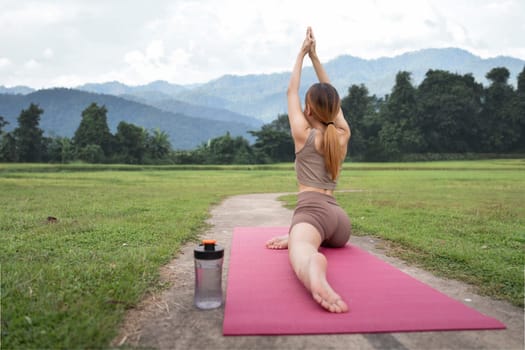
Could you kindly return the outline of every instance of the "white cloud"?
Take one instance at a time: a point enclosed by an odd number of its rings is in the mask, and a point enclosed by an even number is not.
[[[0,57],[0,69],[7,67],[11,64],[10,60],[9,59],[4,57]]]
[[[150,43],[146,50],[146,57],[148,61],[158,62],[164,58],[164,44],[162,40],[155,40]]]
[[[203,82],[227,74],[269,73],[290,70],[308,24],[313,27],[317,37],[319,55],[324,61],[345,54],[368,58],[397,55],[407,51],[431,47],[461,47],[484,57],[502,55],[525,58],[525,43],[522,38],[525,28],[525,1],[521,0],[334,0],[323,2],[316,0],[254,0],[248,1],[226,0],[156,0],[153,4],[137,0],[67,0],[42,0],[36,1],[2,0],[0,41],[2,45],[0,63],[0,84],[21,82],[34,86],[49,86],[58,82],[67,87],[103,79],[118,80],[132,84],[142,84],[159,79],[180,83]],[[25,73],[32,68],[31,76]]]
[[[23,3],[19,2],[16,6],[10,7],[9,4],[4,8],[0,14],[0,23],[4,25],[4,30],[15,27],[22,28],[25,26],[46,25],[46,24],[55,23],[67,18],[67,14],[64,7],[56,4],[41,2],[29,2]]]
[[[124,55],[124,61],[126,65],[120,70],[115,71],[113,75],[121,76],[122,80],[134,84],[139,84],[144,81],[161,80],[170,80],[191,79],[187,75],[192,69],[190,62],[191,55],[185,49],[179,48],[172,49],[167,53],[163,40],[152,40],[147,47],[142,50],[134,50],[129,52]]]
[[[38,68],[42,65],[39,62],[34,59],[31,59],[24,63],[24,68],[28,69],[29,70],[33,70]]]
[[[54,51],[50,48],[46,48],[43,52],[43,57],[47,59],[51,59],[54,55]]]
[[[60,87],[72,87],[81,85],[87,82],[87,81],[92,82],[102,82],[105,80],[96,80],[92,79],[86,80],[85,76],[70,74],[64,74],[51,78],[49,82],[49,86]],[[108,79],[104,81],[109,81]]]

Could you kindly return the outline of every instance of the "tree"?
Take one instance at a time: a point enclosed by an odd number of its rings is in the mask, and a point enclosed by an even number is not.
[[[8,124],[9,124],[4,118],[3,116],[0,116],[0,138],[2,137],[3,133],[3,127]]]
[[[104,161],[105,159],[104,152],[102,148],[98,145],[93,144],[89,144],[77,150],[76,152],[78,159],[84,161],[88,163],[100,163]]]
[[[204,144],[194,151],[191,158],[196,160],[201,159],[203,163],[210,164],[249,164],[253,163],[253,152],[247,140],[240,136],[233,139],[228,131],[226,135],[212,139],[206,144]]]
[[[376,158],[378,133],[381,127],[381,124],[378,118],[378,112],[380,108],[381,102],[376,96],[370,96],[368,90],[364,84],[359,85],[353,85],[349,88],[347,96],[342,99],[341,106],[343,113],[351,128],[351,138],[348,146],[349,150],[348,155],[353,155],[367,159],[372,159]]]
[[[517,118],[519,122],[521,130],[518,145],[520,151],[525,151],[525,65],[523,69],[517,78],[516,105],[516,109],[515,113],[517,114]]]
[[[507,68],[503,67],[496,67],[498,68],[494,68],[486,74],[486,78],[493,82],[493,83],[500,84],[507,84],[508,78],[509,80],[510,73]]]
[[[25,162],[38,162],[42,160],[43,140],[43,130],[39,128],[40,117],[43,112],[36,104],[31,103],[28,109],[22,110],[18,118],[18,127],[14,130],[13,135],[16,141],[16,150],[18,161]]]
[[[122,161],[129,164],[138,164],[142,163],[146,148],[146,142],[147,134],[144,129],[133,124],[122,121],[117,125],[117,132],[115,135],[115,142],[118,158]]]
[[[520,73],[517,78],[517,90],[518,94],[523,95],[525,95],[525,65],[524,67]]]
[[[169,140],[169,135],[165,132],[157,128],[152,131],[152,135],[146,132],[146,150],[148,157],[154,160],[160,160],[164,159],[169,155],[172,150],[171,144]]]
[[[410,72],[400,71],[396,76],[396,82],[389,97],[381,110],[380,115],[382,126],[379,132],[379,140],[384,150],[392,158],[404,153],[413,153],[422,151],[425,147],[425,141],[421,131],[417,125],[417,105],[416,90],[411,82]]]
[[[0,117],[0,162],[7,161],[11,161],[9,156],[7,156],[8,152],[6,152],[6,148],[7,140],[6,138],[8,134],[3,132],[3,127],[9,123],[3,118],[5,117],[1,116]]]
[[[483,89],[482,84],[476,83],[472,75],[468,74],[463,76],[439,70],[428,70],[425,78],[418,88],[418,125],[423,135],[427,145],[426,152],[443,152],[458,153],[478,150],[478,127],[477,122],[481,108],[481,100]]]
[[[364,132],[363,122],[368,110],[369,101],[368,90],[363,84],[359,85],[353,85],[349,88],[347,96],[341,100],[341,107],[346,120],[349,124],[352,133],[350,141],[348,145],[350,152],[357,154],[361,154],[365,152],[366,148],[366,142]]]
[[[50,162],[66,163],[74,160],[74,148],[71,139],[64,137],[54,137],[49,140],[49,144],[47,148],[48,157]]]
[[[111,154],[112,137],[107,122],[107,110],[104,106],[100,107],[95,103],[93,103],[82,112],[82,118],[79,126],[75,132],[73,139],[73,143],[78,151],[90,145],[96,145],[100,147],[105,157],[109,157]]]
[[[263,125],[259,131],[249,131],[250,134],[256,137],[256,140],[253,146],[254,153],[258,162],[266,163],[281,162],[289,162],[294,160],[294,145],[292,137],[287,114],[281,114],[273,121],[268,124]]]
[[[16,144],[16,140],[12,132],[4,134],[0,140],[0,161],[5,162],[18,162]]]
[[[520,137],[520,128],[519,117],[514,107],[515,93],[512,86],[507,83],[510,74],[507,68],[499,67],[491,70],[486,76],[491,82],[490,86],[484,90],[484,102],[482,114],[479,122],[481,131],[481,135],[482,151],[489,152],[506,152],[511,150],[516,144]]]

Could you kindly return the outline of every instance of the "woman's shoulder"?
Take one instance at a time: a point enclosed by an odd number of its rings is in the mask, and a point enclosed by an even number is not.
[[[316,133],[312,127],[308,127],[298,131],[292,132],[294,142],[295,146],[295,151],[296,153],[300,151],[304,148],[305,145],[313,143],[314,138]]]

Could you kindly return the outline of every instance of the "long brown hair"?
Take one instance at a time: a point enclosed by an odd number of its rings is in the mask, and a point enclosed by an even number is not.
[[[344,151],[339,142],[339,136],[334,123],[336,117],[340,109],[340,98],[336,90],[331,84],[325,83],[316,83],[310,87],[306,94],[306,104],[310,107],[310,112],[315,119],[326,125],[323,140],[323,150],[326,169],[331,175],[333,181],[338,177],[343,159],[345,155]]]

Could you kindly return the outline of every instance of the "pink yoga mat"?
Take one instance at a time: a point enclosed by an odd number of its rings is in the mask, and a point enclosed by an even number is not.
[[[428,286],[352,244],[340,249],[322,249],[328,260],[328,280],[350,307],[350,312],[342,314],[331,314],[320,307],[297,279],[288,262],[287,250],[271,250],[265,248],[264,243],[273,236],[287,234],[288,227],[244,227],[234,229],[229,268],[223,327],[223,335],[317,334],[461,330],[504,329],[505,325],[495,319],[482,314]]]

